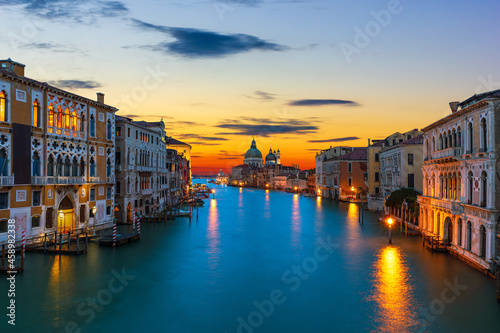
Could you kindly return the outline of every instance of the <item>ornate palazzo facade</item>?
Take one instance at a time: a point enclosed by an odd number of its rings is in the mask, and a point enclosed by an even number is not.
[[[498,118],[500,110],[500,90],[474,96],[461,103],[451,102],[452,114],[424,128],[423,195],[419,197],[420,209],[420,224],[423,232],[429,235],[438,236],[441,242],[447,244],[450,251],[476,267],[486,270],[492,270],[498,261],[498,224],[500,201],[500,182],[496,171],[499,166],[497,152],[500,147],[500,137],[496,131],[500,122]]]

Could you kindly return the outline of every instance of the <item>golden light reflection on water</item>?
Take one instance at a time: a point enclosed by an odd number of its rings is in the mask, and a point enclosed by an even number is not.
[[[404,259],[404,255],[399,247],[387,246],[380,251],[374,264],[375,271],[374,275],[375,291],[373,298],[377,304],[376,322],[378,323],[377,332],[406,332],[410,331],[413,324],[413,316],[415,309],[410,282],[409,271],[407,264]]]
[[[73,262],[72,257],[66,256],[53,256],[51,259],[52,263],[49,274],[48,285],[46,289],[46,299],[51,301],[47,303],[58,305],[64,300],[67,300],[72,291],[71,285],[73,285],[75,277],[71,266]],[[64,311],[59,306],[55,306],[52,310],[54,321],[63,320],[62,315]]]
[[[271,217],[270,204],[270,199],[269,190],[265,190],[265,195],[264,212],[264,216],[267,220],[268,219]]]
[[[299,198],[298,194],[294,194],[293,198],[292,211],[292,245],[296,246],[300,244],[301,228],[302,220],[300,211],[300,207]]]
[[[347,240],[346,245],[350,252],[356,252],[360,251],[359,241],[363,236],[361,233],[361,225],[359,222],[359,205],[352,203],[350,203],[348,209],[346,219],[346,232]],[[356,264],[356,262],[352,262],[351,264]]]
[[[208,260],[209,268],[212,269],[216,268],[219,262],[220,246],[219,216],[218,211],[217,204],[216,200],[212,199],[210,205],[208,219],[208,235],[207,235],[209,242],[208,247],[208,252],[210,255]]]

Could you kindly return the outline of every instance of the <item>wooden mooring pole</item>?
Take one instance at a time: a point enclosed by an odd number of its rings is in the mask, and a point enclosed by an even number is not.
[[[61,255],[62,249],[62,236],[63,236],[61,232],[59,235],[59,255]]]
[[[45,234],[44,237],[44,253],[46,253],[47,249],[47,234]]]
[[[71,238],[71,231],[69,231],[68,234],[68,250],[70,250]]]
[[[24,267],[25,255],[24,251],[25,251],[24,247],[22,247],[21,250],[21,270],[24,271]]]
[[[87,253],[88,245],[88,233],[86,233],[85,240],[85,253]]]
[[[76,246],[77,256],[79,253],[79,234],[77,234],[76,237]]]

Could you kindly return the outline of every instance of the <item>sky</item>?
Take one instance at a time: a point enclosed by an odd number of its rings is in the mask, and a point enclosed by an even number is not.
[[[10,58],[26,65],[26,76],[92,99],[100,92],[105,93],[105,103],[119,108],[117,114],[139,120],[154,121],[165,120],[168,135],[192,145],[193,173],[209,173],[241,164],[254,136],[263,157],[272,149],[280,149],[283,165],[295,164],[305,169],[314,167],[315,153],[331,146],[366,146],[369,139],[382,139],[393,133],[422,128],[450,113],[449,102],[463,100],[477,93],[500,88],[498,16],[500,5],[499,1],[362,0],[340,1],[328,0],[190,0],[178,1],[154,0],[132,1],[82,0],[0,0],[0,59]]]

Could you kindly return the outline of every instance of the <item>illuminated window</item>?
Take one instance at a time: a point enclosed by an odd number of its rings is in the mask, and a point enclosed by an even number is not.
[[[90,136],[95,137],[95,120],[94,115],[91,115],[90,118]]]
[[[56,121],[57,125],[55,125],[59,128],[62,128],[63,124],[62,113],[62,109],[60,105],[57,109],[56,117],[57,119]]]
[[[40,104],[38,100],[39,99],[36,99],[33,104],[33,121],[32,125],[36,127],[41,127],[40,120]]]
[[[0,91],[0,121],[6,122],[7,120],[8,122],[7,115],[7,95],[5,91]]]
[[[70,112],[69,108],[66,108],[64,112],[64,119],[65,129],[70,129],[71,121]]]
[[[73,111],[72,116],[72,129],[73,131],[77,131],[78,127],[79,129],[78,123],[79,119],[76,111]]]
[[[49,105],[48,121],[48,125],[49,127],[53,127],[54,125],[54,109],[52,105],[53,104]]]

